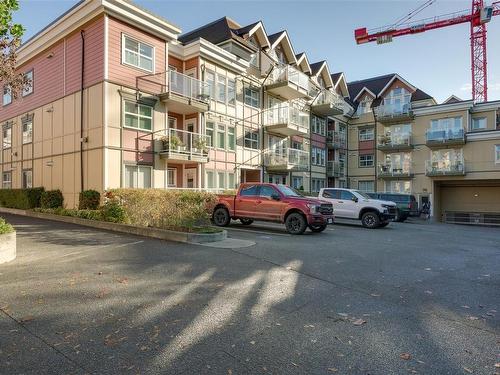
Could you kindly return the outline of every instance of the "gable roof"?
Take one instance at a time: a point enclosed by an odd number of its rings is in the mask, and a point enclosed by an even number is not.
[[[256,35],[261,47],[270,47],[270,42],[268,38],[262,21],[258,21],[251,24],[234,30],[233,29],[234,33],[246,39],[251,36]]]
[[[339,72],[331,74],[332,82],[333,80],[334,84],[335,86],[338,82],[340,78],[343,74],[343,72]]]
[[[296,64],[296,55],[287,32],[288,31],[284,30],[270,35],[268,35],[268,38],[270,42],[270,48],[271,50],[277,47],[283,41],[287,42],[285,43],[287,47],[286,49],[285,47],[285,53],[287,52],[286,50],[288,50],[288,63],[291,64]]]
[[[296,59],[296,63],[299,68],[305,64],[306,70],[302,69],[303,72],[308,72],[306,73],[312,74],[311,65],[310,67],[309,61],[305,52],[301,52],[301,53],[295,55]]]
[[[333,84],[334,89],[337,89],[340,85],[340,90],[345,98],[349,96],[349,90],[346,81],[345,76],[343,72],[337,72],[339,73],[335,73],[331,74],[331,76]]]
[[[463,101],[463,100],[458,97],[454,95],[449,96],[447,99],[443,101],[443,104],[448,104],[455,103]]]
[[[312,76],[322,75],[326,85],[326,88],[331,88],[334,84],[331,77],[328,66],[327,62],[324,60],[311,64]]]

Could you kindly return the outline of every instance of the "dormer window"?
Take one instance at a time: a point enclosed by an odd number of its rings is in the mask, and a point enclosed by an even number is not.
[[[276,58],[280,64],[287,64],[287,61],[286,56],[281,45],[278,45],[275,49]]]
[[[372,98],[368,96],[365,96],[359,104],[357,110],[357,115],[361,115],[367,113],[369,113],[371,110],[372,102]]]
[[[319,76],[317,79],[317,81],[319,85],[321,88],[325,88],[326,86],[325,80],[324,80],[323,76]]]
[[[409,104],[411,99],[411,94],[404,88],[393,88],[389,93],[384,99],[384,105],[393,105],[396,107],[400,106],[404,106],[405,104]]]
[[[250,65],[256,68],[259,68],[260,66],[260,48],[254,35],[248,39],[249,44],[253,46],[257,49],[257,51],[251,55],[250,61]]]

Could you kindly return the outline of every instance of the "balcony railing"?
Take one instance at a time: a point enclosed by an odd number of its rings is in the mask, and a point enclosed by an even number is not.
[[[337,131],[333,131],[329,130],[327,136],[327,145],[333,148],[346,148],[347,144],[346,133],[342,133]]]
[[[316,114],[323,116],[329,116],[342,114],[344,113],[345,105],[344,99],[336,93],[329,90],[324,89],[319,93],[311,106],[311,110]]]
[[[332,161],[328,161],[327,164],[327,173],[328,177],[345,177],[345,162],[341,160],[336,160]]]
[[[434,160],[426,160],[426,175],[431,177],[436,176],[460,176],[465,175],[465,165],[463,157],[458,159],[452,160],[448,159]]]
[[[378,139],[378,148],[383,151],[386,150],[398,150],[409,149],[413,148],[411,135],[409,132],[408,134],[396,134],[392,135],[388,134],[379,136]]]
[[[443,129],[428,129],[426,133],[426,144],[429,146],[437,146],[455,144],[465,144],[465,132],[463,128],[447,127]]]
[[[190,113],[185,111],[199,112],[208,110],[208,105],[210,101],[210,88],[208,83],[202,81],[170,69],[169,71],[140,77],[137,78],[137,87],[139,91],[159,96],[161,100],[167,101],[169,105],[172,104],[178,107],[184,105],[196,106],[199,108],[180,108],[181,113]],[[177,108],[172,109],[177,112]]]
[[[401,164],[387,163],[382,163],[384,164],[379,164],[378,169],[378,178],[409,178],[414,177],[410,167],[406,165]]]
[[[281,105],[264,111],[264,124],[267,128],[269,130],[289,136],[294,135],[307,134],[309,133],[310,119],[309,113],[301,111],[297,108],[286,104]]]
[[[281,65],[274,68],[271,73],[266,82],[267,90],[288,99],[288,100],[301,97],[312,97],[316,95],[317,89],[310,79],[308,75],[289,65]]]
[[[304,170],[308,169],[309,165],[309,152],[302,150],[289,148],[284,150],[267,150],[264,154],[264,164],[268,169],[281,170]]]
[[[413,115],[410,102],[405,104],[382,104],[377,107],[375,111],[378,120],[383,123],[391,123],[395,121],[401,121],[407,119],[412,119]]]
[[[210,148],[211,142],[210,136],[192,132],[176,129],[168,129],[163,132],[155,133],[156,141],[156,149],[162,157],[173,160],[182,161],[182,160],[204,162],[208,161],[208,153]]]

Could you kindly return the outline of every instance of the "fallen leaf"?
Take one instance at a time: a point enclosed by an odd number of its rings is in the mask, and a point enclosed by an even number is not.
[[[250,344],[255,345],[255,341],[251,341]]]
[[[478,320],[479,318],[475,316],[469,316],[469,320]]]
[[[32,321],[34,318],[34,317],[30,315],[28,316],[22,317],[19,321],[21,322],[19,323],[24,323]]]
[[[431,271],[431,268],[425,268],[426,271]]]
[[[360,326],[366,323],[366,321],[360,318],[352,322],[353,325]]]
[[[466,367],[463,367],[464,371],[465,371],[469,373],[473,373],[473,370],[470,369]]]
[[[433,294],[433,292],[429,290],[426,290],[424,293],[431,295]]]
[[[470,309],[470,306],[466,305],[463,305],[462,308],[469,309]]]
[[[295,363],[292,362],[290,363],[296,367],[297,367],[299,366]]]
[[[404,360],[410,360],[411,358],[411,354],[409,353],[402,353],[401,355],[400,353],[400,358]]]
[[[338,369],[336,368],[328,368],[328,372],[329,371],[333,373],[338,371]]]
[[[126,278],[119,278],[117,279],[116,280],[116,281],[122,284],[128,284],[128,279]]]

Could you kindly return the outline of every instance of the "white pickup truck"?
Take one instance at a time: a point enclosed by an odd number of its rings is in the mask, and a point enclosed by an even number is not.
[[[361,220],[362,225],[366,228],[375,228],[388,226],[389,222],[395,219],[397,212],[397,208],[396,203],[388,201],[373,199],[363,192],[354,189],[336,188],[324,188],[320,190],[318,198],[333,204],[334,212],[335,217],[344,219]]]

